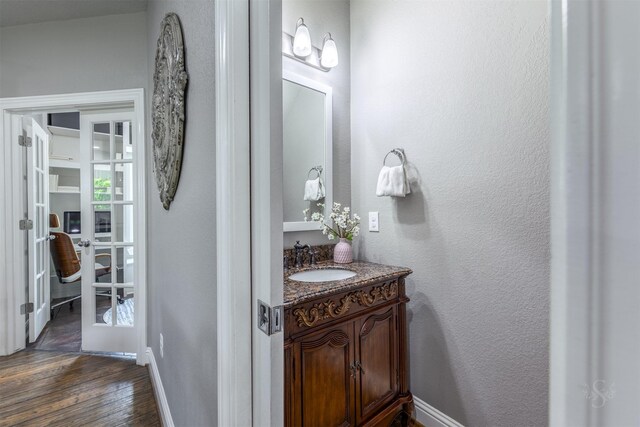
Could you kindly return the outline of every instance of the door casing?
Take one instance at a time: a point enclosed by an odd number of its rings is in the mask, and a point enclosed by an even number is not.
[[[284,421],[284,354],[282,333],[266,337],[257,327],[256,304],[258,298],[272,306],[282,304],[282,163],[281,0],[221,0],[215,2],[216,74],[216,115],[217,299],[218,425],[282,425]]]
[[[134,149],[136,158],[140,160],[136,165],[136,195],[139,205],[135,219],[138,225],[135,232],[135,238],[138,243],[138,267],[135,274],[138,285],[139,309],[135,314],[135,321],[139,326],[137,336],[137,363],[144,366],[147,362],[146,311],[146,235],[146,170],[144,89],[137,89],[9,98],[0,98],[0,164],[2,168],[0,175],[0,355],[8,355],[25,348],[25,339],[24,316],[20,314],[20,306],[25,303],[24,284],[26,280],[26,265],[24,232],[18,229],[18,222],[23,216],[23,203],[25,187],[23,183],[22,147],[18,146],[18,133],[14,131],[11,120],[13,115],[40,112],[62,112],[81,109],[109,109],[133,104],[136,125],[134,130],[138,143]]]

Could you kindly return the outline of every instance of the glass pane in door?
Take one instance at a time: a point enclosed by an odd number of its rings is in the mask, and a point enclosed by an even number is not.
[[[37,288],[38,292],[36,305],[39,306],[40,302],[44,300],[44,277],[40,276],[37,280]]]
[[[133,204],[115,204],[112,225],[113,236],[114,242],[127,243],[133,242]]]
[[[115,160],[129,160],[133,158],[133,149],[131,128],[131,124],[128,120],[124,122],[116,122],[115,125],[116,129],[115,140]]]
[[[40,204],[44,202],[44,179],[42,174],[39,169],[36,172],[37,177],[36,180],[37,184],[36,199],[36,203]]]
[[[134,264],[134,250],[133,246],[116,247],[116,264],[117,274],[116,283],[121,284],[133,284]]]
[[[110,133],[111,127],[111,123],[96,123],[93,125],[92,144],[92,160],[99,161],[110,160],[111,156],[111,137]]]
[[[133,200],[133,165],[130,163],[115,163],[114,167],[115,171],[115,194],[114,196],[116,201],[127,201],[129,202]]]
[[[93,218],[94,220],[93,225],[95,233],[94,236],[94,240],[96,244],[101,243],[107,243],[112,241],[112,214],[111,210],[112,208],[111,204],[105,203],[101,203],[93,206]]]
[[[96,316],[95,323],[100,324],[106,324],[110,325],[112,324],[110,315],[112,311],[112,302],[111,287],[94,287],[94,298],[95,310]]]
[[[93,201],[103,201],[108,202],[112,200],[111,193],[112,181],[111,166],[108,164],[93,164]]]
[[[134,326],[134,288],[117,288],[118,304],[116,304],[116,325],[121,326]]]

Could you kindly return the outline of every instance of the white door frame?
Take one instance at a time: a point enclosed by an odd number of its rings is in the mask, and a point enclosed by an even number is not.
[[[573,425],[589,427],[594,426],[637,425],[640,394],[640,312],[637,305],[640,298],[638,253],[640,248],[640,100],[638,96],[640,68],[637,52],[639,5],[634,2],[580,1],[551,0],[551,98],[552,102],[551,201],[551,229],[552,245],[549,422],[552,427]]]
[[[250,25],[251,149],[251,211],[252,287],[254,308],[258,299],[274,307],[283,304],[283,153],[282,88],[282,0],[250,0]],[[284,426],[284,332],[268,336],[257,329],[256,308],[253,312],[253,406],[254,426]]]
[[[218,426],[282,425],[284,420],[283,387],[283,333],[267,336],[257,329],[256,306],[258,298],[272,306],[282,304],[282,201],[281,44],[281,0],[221,0],[216,2],[216,119],[217,243],[217,319]]]
[[[17,134],[11,132],[11,115],[22,113],[62,111],[91,108],[110,108],[133,103],[136,122],[136,141],[134,165],[136,170],[138,207],[136,218],[137,223],[143,225],[136,228],[135,237],[138,247],[139,261],[135,275],[139,286],[136,298],[140,298],[139,309],[135,314],[135,321],[138,326],[137,349],[137,363],[143,365],[147,363],[146,316],[146,179],[144,89],[123,90],[9,98],[0,98],[0,164],[4,168],[0,175],[0,242],[5,242],[0,247],[0,262],[0,312],[7,317],[0,319],[0,355],[8,355],[25,347],[25,331],[23,317],[20,313],[20,305],[24,303],[25,265],[25,249],[24,232],[18,230],[18,222],[23,216],[23,194],[21,149],[17,143]]]
[[[217,332],[218,426],[252,426],[251,401],[252,380],[251,363],[252,304],[250,262],[250,194],[249,71],[249,37],[248,0],[223,0],[215,2],[216,72],[215,100],[216,104],[216,198],[217,260]]]

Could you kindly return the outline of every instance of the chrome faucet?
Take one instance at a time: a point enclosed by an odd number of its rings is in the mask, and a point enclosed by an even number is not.
[[[298,268],[303,267],[304,263],[303,254],[304,256],[304,251],[305,249],[309,251],[311,250],[311,248],[309,244],[301,245],[299,240],[298,240],[294,246],[294,248],[295,268]]]

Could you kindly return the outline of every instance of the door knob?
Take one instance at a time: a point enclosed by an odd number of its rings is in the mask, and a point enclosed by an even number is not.
[[[91,241],[87,239],[88,240],[81,240],[78,242],[78,246],[83,247],[89,247],[91,245]]]
[[[56,239],[56,236],[54,235],[48,235],[46,238],[46,240],[51,241]]]

